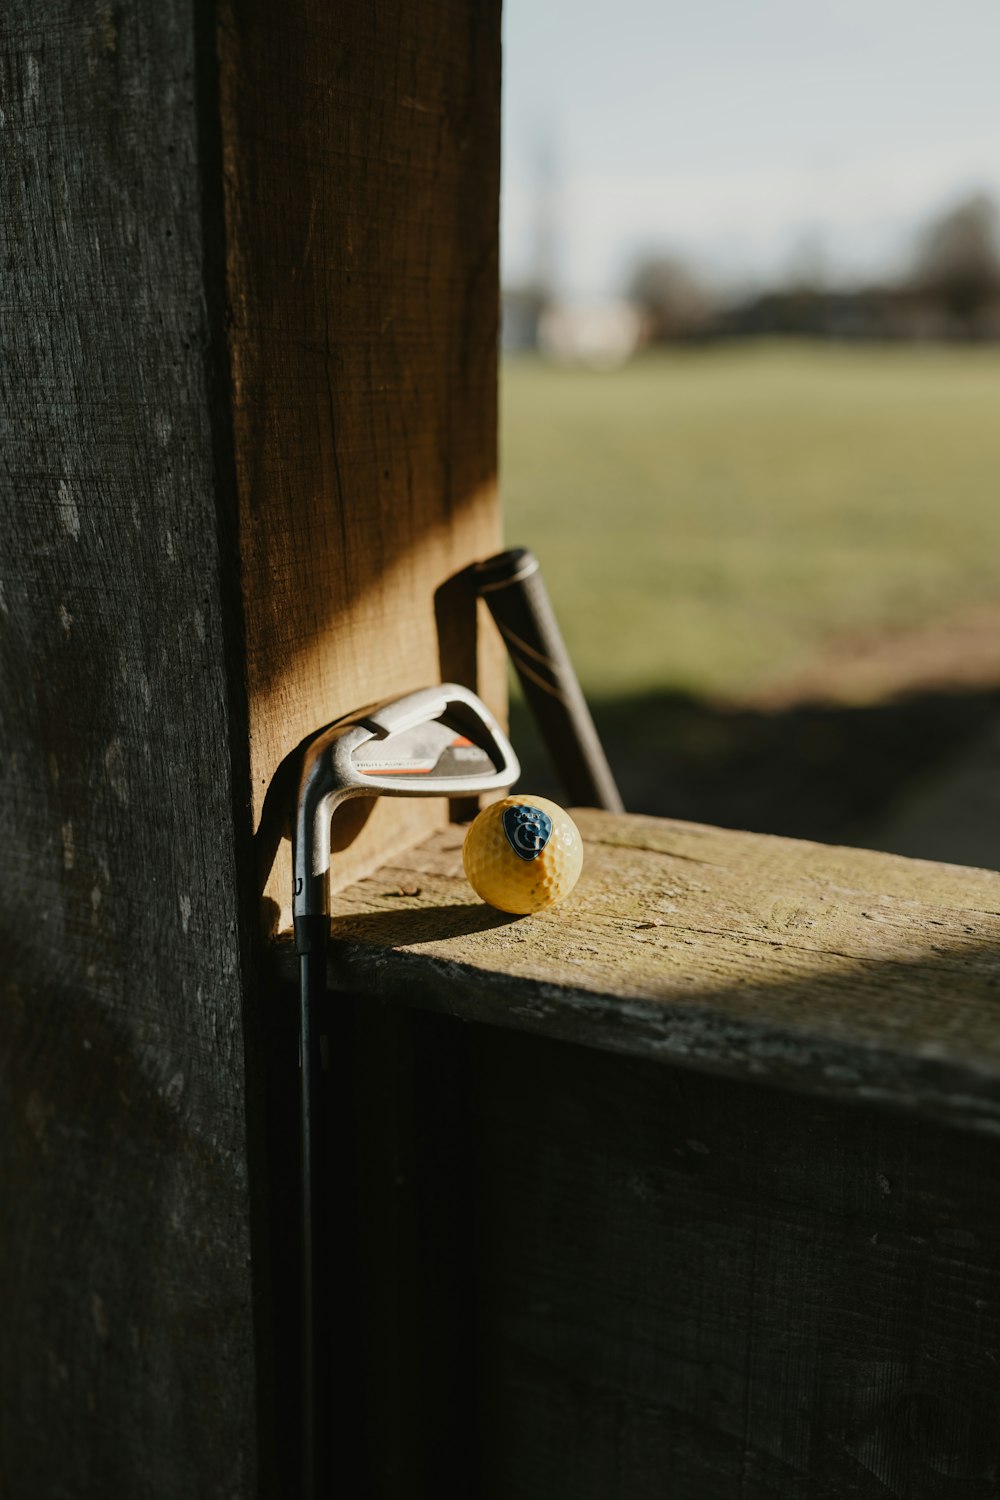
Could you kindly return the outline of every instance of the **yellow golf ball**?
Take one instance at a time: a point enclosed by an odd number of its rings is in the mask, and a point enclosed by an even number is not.
[[[580,833],[570,816],[552,800],[521,793],[492,804],[481,811],[469,827],[464,841],[463,858],[466,875],[477,894],[487,903],[502,911],[520,915],[540,911],[570,894],[582,869],[583,847]]]

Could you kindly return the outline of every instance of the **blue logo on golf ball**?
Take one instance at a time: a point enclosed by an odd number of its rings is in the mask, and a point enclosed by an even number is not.
[[[508,842],[515,853],[522,860],[529,861],[537,858],[548,842],[552,832],[552,821],[543,811],[526,804],[519,804],[505,809],[502,816],[502,825]]]

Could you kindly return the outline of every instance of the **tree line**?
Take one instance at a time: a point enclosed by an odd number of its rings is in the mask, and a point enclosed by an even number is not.
[[[754,294],[728,298],[712,291],[695,266],[670,252],[642,256],[626,282],[626,296],[641,313],[645,340],[653,343],[778,334],[842,338],[1000,340],[1000,243],[996,203],[985,194],[976,194],[960,201],[934,219],[919,236],[907,268],[893,278],[852,287],[827,285],[820,274],[798,271],[782,284]]]

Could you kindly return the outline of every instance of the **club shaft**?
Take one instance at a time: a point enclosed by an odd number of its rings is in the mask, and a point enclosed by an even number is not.
[[[300,1091],[299,1114],[300,1154],[300,1358],[301,1380],[300,1405],[301,1489],[303,1500],[319,1500],[325,1492],[323,1451],[319,1448],[322,1426],[321,1413],[330,1410],[326,1386],[329,1351],[320,1346],[327,1333],[323,1301],[323,1285],[316,1274],[324,1258],[324,1214],[321,1182],[323,1146],[326,1134],[321,1030],[326,998],[326,918],[296,919],[296,943],[300,950]]]
[[[527,549],[510,549],[477,565],[477,591],[487,604],[505,642],[523,691],[570,804],[595,807],[615,812],[623,811],[623,802],[606,757],[558,625],[536,556]]]
[[[302,1500],[313,1500],[316,1495],[316,1467],[315,1318],[314,1314],[312,1110],[313,1096],[311,1059],[314,1051],[312,1009],[314,953],[300,954],[300,1339],[301,1383],[300,1400]]]

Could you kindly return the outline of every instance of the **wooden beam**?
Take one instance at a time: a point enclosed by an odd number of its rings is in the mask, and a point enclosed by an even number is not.
[[[993,1134],[1000,1132],[1000,1036],[995,1019],[1000,979],[1000,874],[658,819],[582,810],[577,815],[587,848],[583,877],[570,901],[536,917],[513,919],[478,903],[461,872],[461,829],[449,829],[336,896],[330,978],[339,986],[473,1019],[711,1071],[723,1071],[868,1103],[891,1103]],[[279,948],[278,968],[290,974],[290,956]]]
[[[496,359],[498,323],[499,3],[455,0],[429,7],[396,0],[388,5],[252,2],[231,7],[220,33],[235,435],[240,502],[254,815],[257,822],[275,768],[304,735],[359,706],[454,675],[480,690],[501,718],[505,712],[505,668],[494,632],[486,633],[477,660],[475,601],[451,600],[442,628],[434,597],[452,576],[500,545],[496,479]],[[414,802],[378,807],[332,874],[341,883],[448,819],[445,804]],[[272,924],[287,918],[291,879],[286,845],[268,886]]]
[[[2,1085],[0,1263],[3,1309],[0,1369],[0,1490],[13,1496],[248,1495],[258,1481],[243,1023],[250,898],[239,872],[249,860],[246,757],[246,713],[238,667],[239,600],[219,575],[236,522],[217,451],[222,419],[211,298],[218,309],[222,267],[206,238],[204,142],[198,138],[207,42],[185,0],[121,7],[15,2],[5,16],[3,455],[2,728]]]
[[[495,1500],[531,1495],[633,1499],[676,1491],[706,1500],[839,1495],[934,1500],[946,1489],[987,1500],[997,1465],[1000,1225],[995,1190],[1000,1162],[1000,1056],[995,1013],[1000,980],[1000,875],[669,821],[581,811],[587,861],[577,891],[562,907],[514,920],[479,904],[462,877],[460,828],[441,833],[336,895],[330,977],[342,1026],[335,1050],[354,1077],[353,1182],[341,1199],[356,1251],[371,1493],[385,1500],[467,1489]],[[277,944],[276,971],[291,978],[290,953]]]
[[[498,645],[476,643],[474,599],[448,581],[500,541],[495,482],[499,69],[498,5],[456,0],[433,6],[167,0],[128,7],[14,0],[3,47],[5,216],[2,644],[3,882],[0,1169],[8,1190],[0,1233],[0,1283],[7,1294],[0,1379],[0,1488],[5,1494],[182,1497],[280,1490],[272,1435],[274,1387],[287,1390],[288,1347],[275,1359],[271,1255],[296,1208],[282,1196],[292,1172],[283,1113],[297,1063],[277,1005],[254,989],[260,906],[251,838],[274,768],[304,735],[358,704],[455,674],[504,708]],[[444,807],[378,809],[339,872],[357,871],[446,820]],[[291,891],[287,862],[273,873],[274,914]]]

